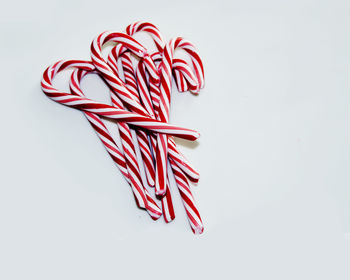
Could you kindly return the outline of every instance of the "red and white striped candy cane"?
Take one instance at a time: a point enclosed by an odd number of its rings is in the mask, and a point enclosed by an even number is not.
[[[135,88],[132,86],[136,84],[133,73],[133,67],[130,58],[122,55],[126,53],[122,53],[123,49],[123,45],[118,45],[112,49],[108,57],[108,62],[112,69],[114,69],[115,73],[118,74],[118,70],[117,59],[120,57],[122,61],[122,65],[124,70],[125,81],[129,80],[131,82],[131,86],[130,90],[136,93],[135,96],[138,95],[137,91],[134,91]],[[162,205],[164,216],[165,221],[168,222],[172,221],[175,217],[170,191],[168,187],[170,182],[167,180],[167,190],[166,194],[162,199]],[[141,92],[146,90],[147,85],[141,82],[146,80],[144,75],[144,79],[139,79],[139,83],[141,87]],[[145,107],[150,115],[154,115],[153,112],[153,108],[150,112],[150,106],[152,106],[151,102],[145,103],[148,100],[143,99],[144,103],[150,105]],[[142,94],[139,95],[143,96]]]
[[[176,183],[178,187],[186,212],[191,228],[194,233],[202,233],[204,228],[200,215],[196,206],[194,202],[194,199],[188,183],[187,179],[181,169],[176,165],[175,161],[170,158],[170,164],[174,174]],[[145,69],[141,67],[141,62],[140,62],[137,69],[138,71],[138,81],[139,85],[144,85],[140,87],[140,96],[145,95],[143,99],[144,103],[150,103],[150,98],[148,90],[147,92]],[[164,218],[166,219],[166,213],[164,205],[162,205],[163,207]],[[149,112],[150,115],[158,115],[153,112]],[[168,189],[166,193],[167,194],[171,192]],[[152,106],[146,106],[148,108]],[[163,199],[162,202],[166,200]],[[195,80],[195,78],[192,79]]]
[[[132,63],[130,57],[125,56],[127,49],[123,47],[123,45],[119,44],[112,49],[108,57],[108,62],[109,66],[113,69],[118,76],[119,74],[118,66],[118,62],[119,57],[122,61],[122,64],[124,71],[125,80],[131,80],[131,85],[137,84],[136,77],[135,79]],[[175,217],[175,212],[173,206],[170,190],[168,190],[169,182],[167,179],[167,191],[165,195],[161,199],[164,218],[167,223],[171,222]],[[153,161],[152,156],[149,149],[150,158],[148,155],[146,158],[148,160],[145,164],[145,170],[149,169],[154,177],[154,172]],[[129,89],[137,99],[137,100],[141,106],[141,102],[139,92],[132,86]],[[152,116],[154,116],[153,109],[148,107],[143,103],[148,113]],[[148,139],[146,134],[143,134],[146,138],[141,142],[149,148],[148,143]],[[148,106],[152,106],[151,102]],[[140,79],[138,83],[142,82]],[[142,147],[145,148],[145,146]],[[142,149],[141,152],[142,155]],[[147,170],[146,173],[147,176]]]
[[[204,74],[199,72],[203,71],[203,67],[199,56],[195,51],[193,46],[189,43],[181,38],[170,41],[166,46],[163,53],[161,68],[162,73],[161,77],[160,96],[160,103],[158,117],[163,120],[167,120],[169,116],[170,97],[171,89],[171,71],[174,61],[173,56],[174,52],[177,47],[188,48],[196,73],[197,79],[199,84],[197,90],[204,85]],[[202,233],[204,228],[200,215],[195,204],[187,179],[180,168],[175,163],[171,158],[170,162],[175,178],[175,180],[178,186],[186,211],[189,222],[194,233]],[[190,71],[188,71],[188,75],[185,74],[186,78],[190,78]],[[194,87],[196,81],[194,80]]]
[[[47,69],[44,73],[42,84],[43,91],[56,101],[60,102],[64,102],[65,105],[67,102],[75,104],[82,104],[79,101],[86,99],[80,95],[62,94],[54,88],[52,86],[52,80],[55,75],[59,72],[67,68],[74,67],[78,67],[84,70],[93,71],[95,68],[92,63],[84,61],[70,60],[72,61],[60,61],[56,63]],[[143,190],[139,188],[132,188],[138,205],[142,208],[146,208],[147,200],[145,194]],[[132,180],[129,175],[129,180]],[[80,99],[76,99],[77,96]]]
[[[107,81],[114,90],[127,105],[129,109],[137,113],[147,115],[147,113],[142,106],[137,103],[134,96],[126,88],[121,81],[112,71],[102,56],[102,47],[106,42],[111,41],[121,43],[139,57],[143,59],[151,78],[156,82],[160,80],[155,66],[146,49],[141,46],[138,42],[128,35],[120,33],[104,32],[94,40],[91,46],[91,56],[93,61],[98,69],[104,76]],[[159,154],[156,158],[156,178],[155,182],[156,190],[156,194],[163,196],[166,190],[166,172],[167,163],[166,152],[167,148],[165,148],[165,154]],[[158,145],[164,147],[167,143],[162,143],[166,138],[165,136],[159,137],[158,133]]]
[[[115,155],[118,155],[118,159],[117,164],[122,166],[123,173],[133,190],[135,197],[137,197],[136,193],[140,191],[144,192],[146,202],[144,206],[142,206],[137,198],[138,207],[146,208],[152,219],[157,219],[163,214],[148,192],[146,188],[143,188],[138,168],[136,155],[134,153],[133,148],[127,133],[126,134],[128,127],[123,123],[119,123],[121,141],[123,145],[124,156],[120,151],[114,140],[110,135],[109,132],[99,117],[92,113],[86,112],[85,115],[93,127],[114,161]],[[80,85],[81,79],[89,72],[81,69],[77,69],[73,71],[70,81],[70,86],[72,93],[80,96],[84,96]]]
[[[195,70],[200,88],[204,85],[204,75],[202,62],[200,58],[193,45],[189,42],[180,37],[171,40],[165,47],[163,53],[162,61],[160,67],[161,67],[160,84],[160,89],[159,118],[163,122],[168,122],[169,120],[170,101],[172,76],[172,68],[174,52],[176,48],[181,48],[185,50],[190,56]],[[163,164],[163,159],[167,157],[168,147],[167,136],[162,134],[158,134],[157,139],[158,146],[157,144],[156,158],[157,162],[160,161],[160,165]],[[159,177],[156,172],[156,188],[157,186],[157,180],[158,178],[162,179],[162,173]]]
[[[105,60],[102,55],[102,46],[108,42],[114,42],[123,44],[127,48],[140,58],[144,59],[146,66],[151,76],[156,82],[159,78],[157,70],[146,49],[141,45],[137,41],[131,37],[125,34],[116,32],[104,32],[98,36],[94,40],[91,45],[91,57],[94,64],[99,71],[103,76],[107,82],[111,87],[118,95],[125,105],[132,111],[139,114],[147,116],[147,113],[143,107],[139,105],[132,93],[126,88],[124,84],[121,80],[112,70]]]
[[[104,32],[97,37],[92,43],[91,48],[91,57],[96,67],[104,76],[104,77],[113,89],[127,105],[129,109],[137,113],[147,115],[147,112],[135,100],[135,98],[123,84],[121,80],[114,74],[102,56],[102,46],[107,42],[111,41],[124,44],[122,45],[131,50],[134,54],[142,58],[152,79],[156,82],[158,82],[159,78],[156,68],[146,49],[131,37],[125,34],[114,32]],[[166,193],[167,173],[167,140],[166,136],[162,134],[158,134],[157,139],[158,146],[162,148],[157,148],[156,165],[156,180],[155,184],[156,190],[156,194],[162,196]],[[162,150],[162,154],[158,152]]]
[[[194,233],[203,233],[203,226],[201,218],[194,201],[194,199],[187,180],[182,171],[177,166],[174,160],[170,159],[171,168],[172,168],[175,178],[187,215],[191,228]],[[142,68],[139,68],[139,72],[138,81],[141,86],[140,91],[140,95],[147,93],[146,78],[145,74]],[[168,214],[168,208],[167,201],[166,197],[170,197],[170,191],[168,190],[165,197],[162,200],[162,206],[165,220],[168,222],[172,220],[171,214]],[[148,103],[147,96],[144,96],[143,101]],[[151,115],[155,114],[152,112],[147,112]],[[141,63],[137,66],[141,67]],[[115,60],[114,64],[117,65]],[[148,105],[146,108],[150,108]]]
[[[176,47],[186,47],[190,53],[192,60],[198,79],[192,73],[192,71],[188,65],[184,60],[178,59],[173,59],[173,68],[175,77],[180,91],[185,91],[189,88],[193,93],[198,93],[199,89],[204,86],[204,75],[202,62],[193,45],[183,39],[182,45]],[[141,21],[129,25],[126,29],[127,34],[131,36],[137,32],[142,31],[149,33],[152,37],[155,44],[159,52],[152,54],[151,58],[154,61],[162,59],[161,53],[162,53],[165,43],[157,27],[150,23]],[[174,141],[171,141],[170,146],[171,153],[177,153],[175,161],[181,166],[181,162],[185,162],[183,170],[189,172],[190,179],[194,182],[198,182],[199,178],[199,173],[194,170],[189,164],[187,160],[178,151]],[[152,97],[153,103],[157,110],[158,110],[159,99],[158,88],[156,84],[151,82],[150,85],[150,92]],[[144,99],[143,102],[149,107],[149,100]],[[137,70],[141,70],[139,66]],[[201,80],[200,84],[198,80]]]
[[[164,186],[166,175],[167,157],[163,154],[159,154],[159,150],[166,151],[167,147],[166,139],[163,135],[161,138],[158,134],[158,146],[163,148],[157,148],[157,154],[161,155],[156,158],[157,169],[156,178],[156,193],[161,196],[165,191],[165,184]],[[154,41],[159,52],[162,52],[165,44],[163,39],[157,27],[150,23],[146,22],[136,22],[136,23],[129,25],[126,29],[127,34],[131,36],[140,31],[144,31],[149,33],[152,37]],[[141,81],[146,81],[142,77],[138,79],[141,90],[141,98],[146,109],[148,109],[148,113],[152,116],[150,107],[152,106],[149,98],[147,98],[148,94],[142,94],[142,91],[146,91],[147,84],[140,82]],[[160,94],[154,94],[154,91],[157,90],[157,85],[154,83],[150,83],[151,90],[151,94],[154,101],[154,105],[158,106],[159,103],[157,98]],[[174,72],[180,80],[189,68],[185,65],[181,65],[181,61],[180,60],[178,67],[183,69],[181,69],[184,74],[177,72]],[[139,63],[137,75],[146,75],[141,71],[143,70]],[[177,154],[178,159],[182,154]],[[177,150],[173,148],[173,152],[177,152]],[[175,144],[174,140],[171,144]],[[193,171],[192,175],[196,173]],[[198,178],[199,180],[199,173]]]
[[[157,146],[155,160],[156,158],[156,165],[155,188],[156,194],[160,196],[164,196],[166,192],[167,188],[167,137],[161,134],[157,134]],[[158,51],[162,51],[164,46],[164,42],[162,38],[158,29],[153,25],[149,23],[145,22],[138,22],[128,26],[126,30],[127,34],[134,35],[136,32],[143,31],[149,32],[151,35],[158,49]],[[147,109],[147,104],[150,106],[150,103],[144,103]],[[152,80],[157,81],[157,78]],[[159,151],[164,151],[160,154]],[[148,65],[145,63],[146,67]],[[149,107],[149,111],[151,111]]]
[[[199,93],[199,83],[197,77],[193,74],[192,70],[188,64],[184,60],[175,58],[174,60],[173,58],[173,71],[178,90],[180,92],[190,91],[196,94]]]
[[[176,48],[180,48],[184,50],[187,52],[191,59],[193,66],[195,75],[196,75],[198,83],[198,88],[200,89],[204,87],[204,82],[205,84],[204,77],[204,70],[202,60],[193,44],[187,40],[181,37],[179,37],[174,39],[169,42],[169,45],[173,45],[172,48],[174,52]]]
[[[144,107],[148,110],[153,111],[148,113],[151,115],[155,115],[155,111],[158,111],[159,106],[155,106],[155,102],[159,102],[159,88],[150,80],[149,85],[150,89],[148,90],[146,78],[145,68],[141,60],[136,69],[136,75],[138,78],[139,92],[143,103],[148,105]],[[177,148],[174,140],[172,137],[168,137],[168,154],[185,173],[192,182],[197,183],[199,179],[199,173],[192,166],[181,152]],[[162,55],[156,54],[151,56],[153,60],[153,57],[160,61]],[[157,145],[153,142],[154,150]],[[179,69],[179,70],[181,74],[181,69]]]
[[[197,76],[193,73],[192,69],[189,66],[186,61],[182,59],[174,58],[172,64],[172,68],[176,84],[177,84],[178,90],[180,92],[184,92],[189,90],[194,93],[198,93],[200,88],[200,87]],[[157,52],[153,54],[152,53],[151,57],[154,62],[157,62],[162,60],[162,54],[161,52]]]
[[[112,49],[108,57],[108,63],[110,67],[114,70],[115,74],[119,74],[118,68],[117,61],[119,57],[122,59],[122,63],[124,71],[125,80],[130,82],[129,90],[139,99],[137,89],[132,85],[136,85],[136,80],[133,73],[133,68],[132,63],[130,57],[126,56],[125,48],[119,44]],[[164,218],[167,223],[171,221],[175,218],[175,214],[172,201],[170,190],[167,190],[165,196],[161,199],[164,216]],[[153,110],[146,106],[145,106],[148,113],[152,115]],[[169,186],[169,182],[167,179],[167,186]],[[153,106],[149,102],[148,105]],[[140,100],[138,100],[140,104],[141,106]]]
[[[52,85],[52,80],[57,73],[57,72],[70,67],[74,67],[75,64],[79,65],[83,64],[82,69],[87,70],[94,70],[95,66],[89,62],[77,60],[69,60],[67,61],[60,61],[48,67],[43,74],[41,85],[43,92],[51,99],[61,104],[78,109],[94,113],[100,116],[119,121],[126,122],[129,124],[141,127],[155,132],[173,135],[189,140],[195,140],[199,137],[199,133],[193,130],[171,125],[157,121],[148,117],[127,111],[115,108],[112,106],[102,103],[94,101],[85,97],[76,96],[66,92],[55,89]]]
[[[117,63],[117,59],[120,57],[122,61],[123,70],[125,80],[125,84],[131,93],[135,96],[135,100],[140,103],[139,100],[139,94],[137,88],[137,82],[135,78],[134,73],[132,62],[129,53],[122,50],[128,50],[121,45],[123,44],[119,44],[113,48],[108,56],[108,64],[113,70],[116,75],[121,79],[119,72]],[[152,154],[150,149],[149,142],[147,135],[145,131],[137,130],[136,131],[137,138],[140,149],[141,154],[143,161],[147,181],[150,186],[154,186],[155,171],[153,161]]]
[[[177,186],[179,190],[186,212],[192,231],[196,234],[200,234],[203,232],[204,228],[201,217],[198,210],[196,205],[188,182],[186,177],[172,159],[170,159],[170,162]]]
[[[201,59],[192,43],[180,37],[173,39],[165,46],[163,53],[161,65],[161,69],[160,100],[160,120],[168,122],[169,117],[171,86],[171,76],[172,68],[174,57],[174,53],[177,48],[180,48],[184,50],[188,53],[190,57],[197,77],[198,83],[198,87],[201,88],[204,86],[204,76],[203,65]],[[183,68],[184,72],[190,79],[190,72]]]
[[[155,118],[155,113],[150,99],[149,92],[147,86],[147,80],[145,70],[143,67],[144,66],[141,61],[138,65],[137,78],[138,83],[139,87],[139,91],[142,101],[143,99],[143,104],[147,104],[149,105],[144,107],[147,109],[149,114]],[[167,178],[165,195],[161,199],[164,216],[165,221],[168,223],[175,219],[175,214],[172,202],[169,179],[166,173]],[[156,150],[157,144],[157,140],[155,135],[151,133],[151,143],[154,151]]]
[[[195,204],[194,200],[189,184],[185,175],[182,169],[180,169],[178,165],[170,155],[169,160],[170,166],[173,172],[175,180],[181,196],[191,228],[194,233],[198,234],[202,233],[204,229],[202,221],[198,210]],[[140,81],[140,79],[147,79],[141,68],[139,77],[138,82],[143,84],[147,81]],[[166,205],[164,206],[162,202],[163,214],[164,212],[164,218],[167,219],[166,211],[164,210]],[[139,94],[148,94],[147,90],[142,89]],[[158,118],[159,116],[158,112],[152,112],[151,116],[152,115],[156,115]],[[169,139],[169,144],[170,142],[175,146],[173,139]],[[167,189],[166,196],[171,192]],[[155,139],[151,138],[153,140],[153,144],[155,147]],[[163,203],[164,197],[162,201]]]
[[[143,21],[139,21],[129,25],[126,29],[126,33],[131,36],[138,32],[143,31],[149,33],[152,37],[155,44],[159,52],[163,50],[165,43],[163,38],[157,27],[151,23]]]
[[[174,140],[172,137],[168,137],[168,152],[170,156],[182,170],[192,182],[197,183],[199,179],[199,174],[180,151],[177,148]],[[173,59],[177,64],[173,68],[173,70],[177,70],[181,74],[185,81],[189,85],[188,87],[194,90],[198,87],[198,81],[185,61],[178,59]],[[159,112],[159,101],[160,89],[156,86],[150,80],[150,93],[151,97],[154,107],[155,111]],[[152,59],[156,62],[161,61],[162,57],[159,52],[151,55]],[[185,66],[187,70],[189,75],[183,75],[182,70]],[[176,68],[180,65],[183,65],[183,67]]]

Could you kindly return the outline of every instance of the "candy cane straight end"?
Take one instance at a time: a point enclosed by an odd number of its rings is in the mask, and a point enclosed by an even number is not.
[[[151,218],[156,221],[157,220],[162,216],[162,212],[161,211],[158,207],[155,209],[151,209],[148,207],[150,209],[146,209]]]
[[[196,178],[191,178],[190,180],[192,184],[192,185],[197,186],[199,182],[200,178],[200,177],[199,173]]]
[[[151,216],[152,220],[156,221],[157,220],[162,216],[162,215],[161,211],[159,214],[153,215]]]
[[[174,218],[167,220],[169,219],[164,218],[164,219],[166,223],[171,223],[174,219],[175,221],[175,216]]]
[[[172,222],[175,218],[175,213],[172,205],[170,210],[171,211],[169,211],[165,209],[162,210],[165,212],[163,216],[164,217],[164,221],[167,223],[168,223]],[[164,203],[163,206],[164,208]],[[165,213],[168,212],[170,213]]]
[[[161,190],[163,189],[159,190],[156,190],[155,192],[156,196],[160,198],[164,196],[166,194],[166,190]]]
[[[194,140],[196,140],[200,138],[200,133],[196,131],[195,131],[193,135],[194,137],[193,141]]]
[[[194,234],[197,235],[202,234],[204,231],[204,227],[203,225],[199,225],[194,228],[191,228]]]
[[[180,134],[174,134],[175,137],[179,137],[185,139],[185,140],[194,141],[198,140],[200,137],[200,133],[196,131],[193,130],[188,133],[186,134],[178,133]]]
[[[146,176],[146,179],[149,186],[153,188],[155,186],[155,182],[154,179],[149,176]]]

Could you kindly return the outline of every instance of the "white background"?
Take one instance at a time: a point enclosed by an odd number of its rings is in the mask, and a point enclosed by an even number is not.
[[[0,12],[1,64],[0,217],[0,279],[105,279],[266,279],[271,280],[350,279],[350,106],[350,50],[349,19],[350,6],[348,1],[127,1],[61,1],[2,1]],[[172,123],[198,129],[202,136],[196,145],[178,140],[182,150],[201,173],[200,184],[192,188],[206,227],[204,234],[197,237],[191,233],[177,190],[173,189],[177,217],[173,223],[153,222],[145,212],[136,208],[129,188],[81,112],[57,104],[47,98],[40,89],[41,74],[48,65],[60,59],[89,59],[89,45],[95,36],[105,30],[122,31],[128,24],[141,19],[150,21],[159,27],[165,38],[183,36],[195,44],[203,58],[206,72],[206,87],[198,97],[174,92],[171,117]],[[89,77],[83,83],[89,96],[108,101],[108,91],[97,78]],[[59,76],[57,83],[64,89],[68,76]]]

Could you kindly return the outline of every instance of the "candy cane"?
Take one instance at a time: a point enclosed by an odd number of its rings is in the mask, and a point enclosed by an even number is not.
[[[76,96],[56,89],[52,86],[52,80],[59,71],[72,67],[77,64],[83,63],[82,69],[87,70],[94,70],[95,68],[93,64],[89,62],[76,60],[70,60],[66,61],[60,61],[50,66],[45,70],[41,84],[42,90],[48,97],[57,102],[64,105],[97,114],[100,116],[116,120],[121,121],[153,131],[173,135],[189,140],[195,140],[199,137],[199,133],[193,130],[171,125],[154,120],[148,117],[144,116],[124,110],[118,109],[112,106],[91,100],[85,97]]]
[[[166,201],[167,201],[168,197],[169,198],[171,197],[168,195],[162,200],[163,210],[165,212],[167,212],[163,209],[167,209],[166,208],[168,204],[163,202]],[[167,222],[168,221],[172,219],[170,215],[168,216],[170,216],[167,220],[167,215],[165,214],[164,216]],[[117,66],[115,61],[113,65],[114,65],[115,72],[117,72]],[[131,76],[127,77],[125,77],[126,79],[129,78],[130,80]],[[130,64],[129,64],[129,68],[130,68]],[[129,63],[130,63],[130,61],[128,61]],[[132,89],[131,87],[130,91]],[[109,57],[110,59],[110,56]]]
[[[157,143],[158,148],[156,149],[158,157],[156,157],[157,170],[156,177],[156,193],[159,195],[164,195],[166,188],[165,182],[166,174],[167,158],[165,154],[166,153],[167,137],[158,135]],[[153,24],[146,22],[136,22],[136,23],[129,25],[126,29],[127,34],[131,36],[140,31],[144,31],[149,33],[152,37],[156,45],[157,49],[161,52],[163,49],[165,44],[163,39],[158,29]],[[144,93],[147,91],[147,84],[140,82],[141,81],[145,81],[144,77],[139,77],[139,81],[139,86],[141,90],[140,94],[144,105],[150,115],[152,116],[151,102],[147,94]],[[151,94],[154,101],[154,105],[159,105],[158,99],[156,99],[159,94],[154,94],[154,90],[158,90],[154,83],[150,83],[151,85]],[[144,76],[144,70],[139,63],[137,70],[137,75]],[[179,72],[175,72],[177,78],[182,80],[183,74]],[[179,63],[178,67],[182,67],[182,72],[185,72],[185,76],[187,68],[186,69],[186,64],[183,66]],[[173,148],[173,152],[177,153],[177,150]],[[178,159],[181,154],[177,155]],[[160,154],[159,151],[164,151]],[[195,172],[192,172],[192,175],[195,174]],[[173,141],[172,144],[176,144]],[[199,180],[199,173],[198,178]]]
[[[125,85],[133,95],[139,104],[139,96],[137,88],[137,82],[134,76],[133,70],[133,66],[131,61],[130,54],[126,52],[123,53],[123,50],[127,50],[120,44],[113,48],[108,56],[108,64],[114,72],[120,79],[117,62],[118,57],[121,57],[123,69],[124,69]],[[144,166],[147,181],[150,186],[154,186],[155,171],[153,163],[152,154],[150,149],[147,135],[144,131],[136,130],[136,133]]]
[[[135,93],[135,87],[136,81],[133,74],[133,69],[131,61],[129,57],[124,55],[127,53],[122,53],[123,49],[123,45],[118,45],[112,49],[108,57],[108,62],[112,69],[116,72],[114,73],[119,74],[117,63],[117,59],[120,57],[122,61],[122,65],[124,69],[125,80],[130,82],[131,86],[130,90],[137,96],[137,90]],[[170,190],[168,188],[169,182],[167,179],[167,190],[166,194],[162,199],[162,205],[164,216],[165,221],[168,222],[172,221],[175,217],[175,215],[171,198]],[[142,86],[147,87],[139,78],[139,84]],[[149,109],[148,112],[151,115],[155,115]],[[145,98],[144,103],[145,105]],[[150,104],[152,103],[147,103]]]
[[[147,50],[134,39],[126,34],[115,32],[105,32],[96,37],[91,45],[91,57],[94,64],[99,71],[103,76],[108,83],[117,94],[124,103],[131,110],[136,113],[147,116],[147,112],[143,107],[139,105],[132,94],[124,85],[124,84],[116,74],[115,74],[102,56],[102,46],[108,42],[114,42],[121,43],[136,55],[144,59],[145,63],[150,74],[153,78],[155,80],[159,79],[155,66],[153,62],[147,52]]]
[[[129,25],[126,29],[126,33],[131,36],[140,31],[144,31],[148,33],[152,36],[153,40],[155,43],[158,50],[158,51],[162,51],[164,47],[165,44],[161,34],[160,34],[159,30],[156,26],[151,23],[142,21],[139,21]]]
[[[186,64],[181,61],[175,61],[172,56],[176,47],[186,47],[191,46],[187,41],[183,41],[176,39],[171,49],[167,48],[172,42],[168,45],[167,45],[163,54],[162,67],[165,67],[162,69],[161,86],[159,93],[160,93],[160,106],[157,108],[161,111],[163,108],[165,99],[167,96],[170,104],[170,98],[171,70],[175,63],[183,63],[183,66],[180,66],[184,73],[186,78],[191,86],[191,89],[198,91],[205,82],[200,80],[204,78],[204,74],[199,73],[198,69],[196,70],[197,78],[191,77],[191,73],[190,69],[186,69]],[[204,229],[202,221],[199,213],[194,201],[187,179],[180,168],[175,163],[170,157],[170,164],[182,199],[191,228],[194,233],[202,233]],[[189,53],[192,59],[193,65],[202,65],[199,56],[191,49]],[[156,115],[161,118],[160,112],[156,112]],[[168,110],[166,114],[170,114]],[[165,92],[166,96],[163,96]],[[165,115],[166,118],[169,115]]]
[[[148,91],[146,79],[145,68],[141,60],[136,69],[136,75],[138,78],[138,83],[140,88],[139,92],[142,100],[144,104],[150,104],[145,107],[152,111],[148,113],[153,116],[158,109],[159,106],[155,106],[155,103],[159,101],[159,88],[151,82],[149,83],[150,89]],[[199,179],[199,174],[177,148],[174,140],[171,136],[168,139],[168,154],[185,173],[192,182],[197,183]],[[156,61],[161,59],[161,55],[158,53],[152,55],[152,59]],[[181,74],[181,69],[178,69],[180,72]]]
[[[134,112],[147,115],[147,113],[144,108],[137,103],[134,96],[132,96],[123,84],[121,80],[114,74],[102,56],[102,47],[106,42],[111,41],[124,44],[126,48],[130,49],[133,53],[143,59],[150,75],[155,82],[158,82],[159,78],[156,68],[146,49],[141,46],[135,39],[127,35],[120,33],[105,32],[98,36],[93,42],[91,46],[91,56],[92,60],[98,69],[102,73],[109,84],[120,97],[128,106]],[[163,147],[161,150],[165,152],[156,156],[156,181],[155,179],[156,194],[163,196],[166,190],[167,164],[166,153],[167,147],[167,141],[166,136],[161,136],[164,134],[158,134],[158,146]]]
[[[131,85],[129,89],[136,98],[137,102],[141,105],[140,97],[136,87],[136,91],[133,85],[138,84],[135,77],[131,60],[126,51],[127,49],[123,47],[123,45],[119,44],[113,48],[108,56],[108,64],[115,72],[115,74],[119,75],[119,72],[117,62],[119,58],[122,60],[122,64],[124,71],[125,80],[128,81]],[[171,222],[175,217],[175,212],[173,206],[170,189],[161,199],[164,218],[167,223]],[[149,157],[147,155],[145,164],[146,176],[147,178],[147,170],[152,173],[154,179],[154,172],[152,156],[151,153]],[[146,144],[149,149],[148,143],[148,139],[146,133],[142,137],[146,137],[145,140],[141,139],[141,144],[145,144],[139,146],[146,150]],[[152,116],[154,116],[153,109],[149,108],[145,103],[143,103],[148,113]],[[167,180],[167,191],[169,187],[169,180]],[[143,86],[139,83],[144,81],[138,80],[139,86]],[[151,102],[148,106],[152,106]],[[128,83],[125,84],[128,86]],[[142,155],[142,148],[141,152]]]
[[[187,215],[189,222],[194,233],[202,233],[204,228],[202,222],[201,218],[196,206],[191,192],[189,186],[188,182],[182,171],[177,166],[174,160],[170,159],[171,168],[172,168],[175,178]],[[142,67],[141,61],[137,68],[137,75],[140,88],[140,94],[144,103],[146,108],[152,108],[149,94],[146,83],[145,67]],[[197,85],[198,83],[196,79],[193,75],[191,77],[191,71],[188,66],[183,60],[174,60],[174,66],[179,68],[178,73],[183,75],[182,77],[186,76],[188,81],[191,85],[193,90],[197,89]],[[153,112],[148,111],[149,115],[157,115]],[[165,193],[168,194],[169,190]],[[185,71],[185,74],[181,73]]]
[[[118,123],[120,130],[120,134],[123,145],[124,153],[123,156],[118,147],[109,133],[109,132],[101,120],[97,115],[87,112],[85,115],[101,140],[114,160],[114,154],[119,155],[118,162],[121,163],[123,170],[123,174],[127,179],[137,199],[138,206],[142,208],[146,208],[147,211],[153,219],[157,219],[163,214],[148,192],[147,189],[143,188],[141,181],[141,177],[138,169],[136,155],[134,154],[132,141],[128,137],[129,135],[125,131],[129,128],[123,123]],[[84,96],[80,85],[81,79],[89,72],[81,69],[77,69],[73,71],[70,81],[70,86],[72,93],[80,96]],[[140,201],[138,193],[140,192],[144,193],[145,201]]]
[[[178,89],[179,92],[184,92],[189,90],[196,94],[199,92],[200,86],[198,80],[198,79],[189,66],[186,61],[182,59],[174,58],[172,62],[172,69],[174,76]],[[162,54],[161,52],[157,52],[151,55],[152,59],[155,63],[162,60]]]
[[[199,173],[195,169],[181,153],[177,148],[174,139],[171,137],[169,137],[168,146],[169,149],[168,152],[170,156],[177,164],[192,182],[197,183],[199,179]],[[192,73],[191,69],[188,69],[188,65],[185,61],[178,59],[173,59],[174,63],[173,70],[177,70],[181,74],[185,81],[185,82],[189,84],[188,87],[194,90],[198,87],[198,81]],[[160,91],[158,87],[154,86],[152,82],[150,84],[150,93],[154,107],[155,111],[159,112],[159,99]],[[160,53],[154,53],[151,57],[155,62],[161,61],[162,57]],[[182,68],[187,68],[188,74],[189,75],[182,75]],[[176,68],[180,65],[184,67]],[[155,105],[158,103],[158,106]],[[185,77],[191,78],[189,79]]]
[[[169,116],[170,103],[171,85],[171,74],[174,57],[175,49],[180,48],[184,49],[190,56],[198,81],[198,88],[202,88],[204,85],[204,76],[203,65],[201,60],[197,52],[192,44],[186,40],[180,37],[173,39],[165,46],[162,58],[161,67],[161,75],[160,94],[161,92],[160,101],[160,120],[168,122]],[[190,77],[190,71],[188,71],[183,68],[184,72]]]
[[[179,168],[175,160],[169,157],[169,163],[174,175],[175,181],[179,190],[186,212],[191,228],[194,233],[198,234],[202,233],[204,229],[202,221],[198,210],[195,204],[193,196],[188,182],[183,170]],[[145,81],[140,81],[140,79],[147,79],[143,72],[141,67],[140,71],[140,75],[138,75],[139,83],[145,84]],[[149,113],[158,117],[159,117],[159,113],[155,111]],[[146,94],[149,92],[144,89],[140,91],[140,94]],[[164,205],[162,204],[164,216],[165,220],[167,217],[164,210]],[[157,145],[154,138],[150,138],[153,140],[153,146]],[[166,195],[167,197],[169,192],[167,188]],[[169,139],[172,144],[173,139]],[[148,97],[144,97],[145,99]]]
[[[141,46],[136,40],[129,36],[121,33],[113,32],[104,32],[97,37],[93,42],[91,46],[91,58],[96,67],[102,74],[106,80],[113,89],[127,105],[134,112],[147,115],[147,113],[142,106],[138,105],[135,98],[123,84],[121,80],[115,75],[102,56],[102,46],[107,42],[111,41],[123,44],[135,54],[143,59],[149,73],[152,78],[155,82],[158,82],[159,78],[156,68],[146,49]],[[156,154],[156,179],[155,186],[157,195],[164,196],[166,191],[167,165],[167,137],[163,134],[158,134],[157,138],[158,146]],[[162,118],[161,121],[165,122]]]
[[[198,80],[192,73],[192,71],[185,61],[180,59],[173,59],[172,65],[176,80],[180,91],[185,91],[189,88],[192,92],[197,93],[202,86],[204,86],[204,75],[202,62],[193,45],[188,42],[183,40],[183,44],[177,47],[182,47],[187,44],[193,58],[192,59],[194,66],[199,65],[199,70],[195,67],[196,72],[201,80],[201,85]],[[126,29],[127,34],[131,36],[138,32],[143,31],[149,33],[152,37],[155,44],[159,52],[152,54],[151,59],[155,61],[162,59],[161,53],[163,50],[165,43],[157,27],[150,23],[141,21],[129,25]],[[188,171],[189,178],[194,182],[198,182],[199,178],[199,173],[195,171],[195,169],[190,166],[188,162],[177,149],[175,143],[172,138],[169,149],[171,150],[171,154],[175,156],[175,161],[181,166],[183,162],[183,171]],[[150,83],[150,90],[153,101],[153,104],[158,111],[159,104],[159,91],[157,87],[154,83]],[[142,91],[140,92],[141,96],[146,107],[149,107],[150,101],[142,95]],[[142,71],[140,65],[136,70]],[[143,84],[142,89],[146,88]]]
[[[200,88],[204,83],[204,77],[203,66],[201,60],[192,44],[182,38],[177,38],[172,40],[167,44],[164,49],[163,54],[161,65],[160,86],[159,119],[163,122],[168,122],[169,120],[170,99],[171,89],[172,68],[173,58],[174,52],[176,48],[181,48],[185,50],[190,55],[198,80]],[[163,168],[166,167],[167,162],[164,162],[164,159],[167,158],[168,149],[168,145],[167,136],[163,134],[157,134],[157,144],[158,142],[156,153],[157,166],[156,179],[156,189],[158,186],[158,193],[163,193],[163,183],[164,177]],[[162,168],[158,169],[158,165]]]
[[[204,228],[199,212],[197,208],[187,179],[179,168],[171,158],[170,162],[175,179],[177,185],[184,205],[186,212],[192,231],[196,234],[200,234],[203,232]]]

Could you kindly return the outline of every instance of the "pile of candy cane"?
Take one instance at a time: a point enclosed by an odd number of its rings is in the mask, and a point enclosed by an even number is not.
[[[165,43],[157,27],[147,22],[137,22],[128,26],[125,33],[113,32],[103,32],[94,39],[91,45],[91,61],[75,60],[67,60],[56,62],[45,70],[41,83],[42,89],[47,96],[58,103],[78,109],[83,112],[105,147],[131,187],[138,207],[145,209],[154,220],[158,219],[162,214],[167,223],[172,221],[175,217],[171,194],[169,188],[169,177],[168,168],[172,170],[192,231],[198,234],[203,232],[203,224],[190,188],[189,181],[197,183],[199,179],[199,174],[177,148],[173,136],[193,141],[199,137],[199,133],[190,129],[168,124],[173,76],[179,92],[190,91],[197,94],[204,85],[204,73],[201,59],[192,43],[180,37],[171,40]],[[85,75],[93,73],[98,74],[110,88],[112,106],[86,98],[81,87],[81,81]],[[52,83],[56,74],[68,68],[73,69],[70,81],[70,92],[64,92],[55,88]],[[158,51],[150,54],[147,49],[132,37],[136,33],[142,31],[148,33],[152,38]],[[101,119],[111,119],[115,121],[119,130],[121,147],[120,148]],[[142,159],[147,183],[142,181],[132,130],[134,130]],[[175,49],[182,49],[190,56],[191,64],[182,59],[174,58]],[[109,42],[116,43],[110,52],[106,60],[102,55],[102,47]],[[161,199],[162,211],[153,199],[145,185],[154,187],[156,198]]]

